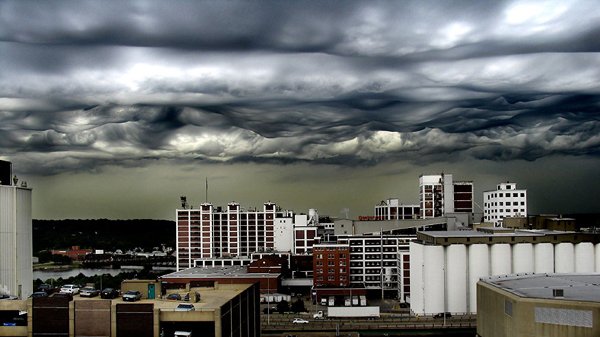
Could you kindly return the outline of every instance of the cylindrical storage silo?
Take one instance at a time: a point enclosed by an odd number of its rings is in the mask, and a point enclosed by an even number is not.
[[[513,272],[514,274],[521,273],[534,273],[534,258],[533,245],[530,243],[520,243],[513,245],[512,250]]]
[[[591,242],[582,242],[575,245],[575,273],[593,273],[595,268],[594,257],[595,257],[594,246]]]
[[[446,305],[446,311],[454,313],[463,313],[467,312],[467,247],[462,244],[455,244],[446,247],[446,296],[447,300]]]
[[[424,270],[423,277],[424,289],[423,287],[424,297],[424,314],[434,314],[446,311],[444,309],[445,290],[444,267],[445,260],[444,255],[444,246],[424,246],[423,255],[423,266]]]
[[[425,246],[419,243],[411,242],[409,243],[410,263],[410,307],[414,314],[419,315],[424,315],[423,283],[423,247]]]
[[[599,243],[595,245],[595,271],[596,273],[600,273],[600,243]]]
[[[555,245],[554,253],[555,251],[555,273],[574,273],[574,247],[572,243],[559,243]]]
[[[534,246],[534,269],[535,273],[554,273],[554,245],[550,243],[540,243],[535,245]]]
[[[468,312],[473,313],[477,312],[477,301],[476,297],[477,291],[477,283],[481,277],[489,276],[489,252],[487,244],[473,244],[468,247],[468,258],[469,296],[469,303]]]
[[[495,244],[490,247],[491,262],[490,267],[490,275],[504,275],[511,274],[512,267],[511,260],[511,248],[510,244]]]

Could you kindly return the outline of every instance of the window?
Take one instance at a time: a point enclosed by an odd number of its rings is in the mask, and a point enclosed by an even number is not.
[[[503,193],[499,193],[499,197],[503,197]]]
[[[331,254],[328,254],[328,258],[331,259],[335,258],[335,255],[333,253],[329,253]]]
[[[525,197],[525,193],[521,193],[520,195],[521,197]]]
[[[518,197],[518,193],[513,193],[513,197]]]

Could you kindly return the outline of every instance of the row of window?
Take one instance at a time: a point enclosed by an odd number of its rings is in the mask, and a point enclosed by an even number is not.
[[[525,209],[512,209],[512,213],[510,209],[500,209],[498,210],[485,210],[485,213],[489,214],[493,214],[500,213],[501,217],[504,213],[508,213],[505,215],[513,214],[518,213],[525,214]]]
[[[508,201],[506,202],[496,202],[484,203],[485,208],[486,207],[499,206],[512,206],[510,205],[517,206],[520,204],[522,206],[526,205],[524,201],[517,202],[517,201],[512,202]]]
[[[487,199],[490,200],[490,198],[494,198],[501,197],[499,198],[506,197],[525,197],[525,193],[524,192],[518,193],[510,193],[506,192],[508,193],[491,193],[487,195]]]

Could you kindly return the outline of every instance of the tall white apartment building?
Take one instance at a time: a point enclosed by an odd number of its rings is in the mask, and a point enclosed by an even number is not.
[[[23,183],[18,186],[18,179],[5,179],[11,176],[11,163],[4,161],[0,161],[0,192],[0,294],[9,294],[25,300],[33,291],[32,258],[32,190]]]
[[[419,178],[420,216],[423,219],[434,218],[444,216],[445,214],[458,212],[465,213],[469,213],[473,212],[473,181],[454,181],[452,174],[442,174],[438,175],[421,175]]]
[[[276,250],[275,236],[285,238],[287,243],[291,236],[285,232],[275,234],[275,226],[282,228],[289,225],[291,233],[293,213],[286,211],[281,211],[275,203],[270,202],[264,203],[262,210],[242,210],[238,203],[232,202],[224,209],[220,207],[215,208],[211,203],[202,203],[199,209],[176,209],[177,224],[176,241],[177,258],[176,263],[177,271],[193,267],[196,259],[230,258],[237,257],[246,257],[255,252]]]
[[[517,189],[517,184],[515,183],[506,182],[498,184],[496,190],[484,192],[484,221],[493,223],[495,227],[502,227],[504,218],[511,217],[527,217],[527,191],[524,189]]]

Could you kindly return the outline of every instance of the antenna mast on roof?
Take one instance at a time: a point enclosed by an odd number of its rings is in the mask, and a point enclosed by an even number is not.
[[[205,181],[205,203],[208,203],[208,180],[206,176]]]

